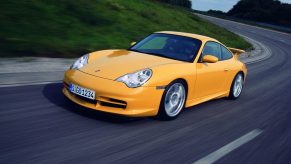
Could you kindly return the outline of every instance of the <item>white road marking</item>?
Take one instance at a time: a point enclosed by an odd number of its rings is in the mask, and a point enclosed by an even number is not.
[[[256,129],[252,131],[233,141],[217,150],[210,154],[193,163],[194,164],[210,164],[215,162],[232,151],[236,149],[241,146],[250,141],[262,133],[262,130],[258,129]]]
[[[63,81],[52,81],[48,82],[38,82],[26,83],[22,83],[8,84],[0,84],[0,88],[8,87],[12,87],[25,86],[30,86],[39,85],[52,84],[56,83],[60,83]]]
[[[286,43],[285,40],[281,39],[279,39],[281,42]]]

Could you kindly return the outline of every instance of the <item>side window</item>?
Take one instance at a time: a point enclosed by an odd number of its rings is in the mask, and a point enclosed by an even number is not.
[[[207,42],[204,47],[201,57],[201,58],[206,55],[211,55],[215,56],[220,60],[222,59],[221,54],[221,48],[220,44],[213,42]]]
[[[233,57],[232,53],[227,49],[223,46],[221,46],[222,52],[222,60],[227,60]]]

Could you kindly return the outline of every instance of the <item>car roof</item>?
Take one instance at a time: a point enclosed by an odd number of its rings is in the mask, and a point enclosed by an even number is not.
[[[220,42],[213,38],[201,35],[189,33],[183,32],[167,31],[161,31],[157,32],[154,33],[157,33],[170,34],[184,36],[193,38],[198,39],[205,42],[208,41],[213,41],[217,42],[221,43]]]

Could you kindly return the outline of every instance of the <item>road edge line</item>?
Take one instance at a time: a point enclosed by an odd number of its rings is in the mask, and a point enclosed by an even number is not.
[[[206,156],[193,163],[194,164],[210,164],[215,162],[231,152],[236,149],[252,140],[261,134],[263,131],[259,129],[255,129],[235,140],[220,148]]]

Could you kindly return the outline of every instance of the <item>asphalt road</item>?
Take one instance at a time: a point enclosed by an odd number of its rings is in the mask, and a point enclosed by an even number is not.
[[[205,157],[255,129],[259,129],[263,133],[226,154],[215,162],[220,163],[283,163],[291,163],[291,48],[291,36],[279,33],[226,21],[219,21],[214,18],[215,22],[231,30],[242,34],[261,42],[270,48],[273,52],[272,57],[264,61],[247,65],[249,72],[243,94],[238,100],[234,101],[223,99],[211,101],[185,110],[178,119],[170,122],[160,121],[153,118],[127,119],[93,111],[78,107],[67,101],[61,94],[62,84],[56,84],[16,87],[0,88],[0,163],[115,163],[192,163]]]

